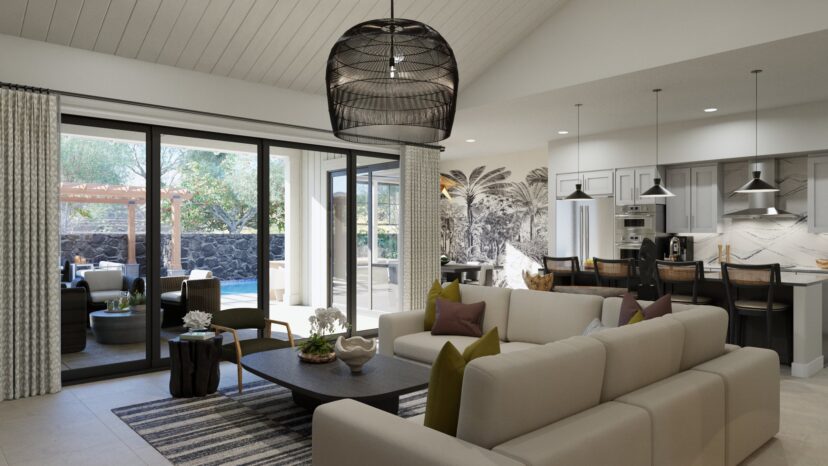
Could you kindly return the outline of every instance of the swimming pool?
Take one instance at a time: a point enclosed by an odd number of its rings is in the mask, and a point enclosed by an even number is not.
[[[242,280],[230,280],[221,282],[221,295],[244,294],[257,294],[257,279],[244,279]]]

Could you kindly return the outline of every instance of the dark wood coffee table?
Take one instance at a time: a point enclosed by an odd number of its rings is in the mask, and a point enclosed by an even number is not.
[[[400,395],[427,388],[430,375],[429,368],[394,358],[378,354],[367,363],[359,374],[352,374],[347,366],[339,360],[323,364],[308,364],[300,361],[294,348],[287,348],[251,354],[242,357],[242,366],[250,372],[264,379],[290,389],[295,403],[311,411],[321,404],[346,398],[353,399],[394,414],[398,413]]]

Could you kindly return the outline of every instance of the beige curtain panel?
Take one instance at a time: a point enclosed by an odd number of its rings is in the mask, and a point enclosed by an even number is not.
[[[440,279],[439,184],[440,175],[439,168],[440,150],[417,147],[405,146],[401,158],[403,186],[402,208],[403,212],[402,263],[402,290],[403,310],[425,309],[427,291],[435,279]]]
[[[3,399],[14,399],[60,391],[60,320],[58,208],[59,178],[59,147],[58,100],[56,96],[27,90],[0,88],[0,236],[0,387]]]

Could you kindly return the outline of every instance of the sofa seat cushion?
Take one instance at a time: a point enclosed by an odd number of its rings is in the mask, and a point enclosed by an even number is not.
[[[777,353],[771,350],[747,347],[733,351],[695,367],[692,371],[708,372],[720,376],[725,384],[725,415],[726,465],[733,466],[738,464],[779,432],[780,421],[780,387],[779,358]]]
[[[427,331],[401,336],[394,341],[394,355],[426,364],[432,364],[445,343],[450,342],[462,353],[471,344],[477,340],[477,338],[464,336],[450,335],[433,335]],[[506,353],[525,349],[538,346],[538,345],[520,342],[501,342],[500,347],[501,353]]]
[[[596,465],[635,466],[651,464],[651,427],[649,414],[643,408],[616,402],[607,402],[496,446],[493,451],[515,459],[525,464],[534,466],[549,465]]]
[[[649,385],[620,397],[616,401],[633,405],[644,409],[649,413],[652,427],[652,466],[678,465],[695,466],[724,466],[725,454],[725,390],[723,380],[718,375],[694,371],[687,371]]]
[[[182,294],[180,290],[178,291],[174,291],[166,292],[161,294],[161,298],[162,302],[182,303]]]
[[[94,291],[90,292],[90,298],[92,302],[98,303],[102,303],[111,300],[121,299],[122,291],[119,289],[116,290],[98,291]]]
[[[625,326],[609,329],[596,333],[589,337],[600,341],[606,349],[606,370],[604,375],[601,401],[608,401],[678,373],[680,366],[684,344],[684,326],[676,320],[663,317]]]
[[[508,329],[508,340],[540,344],[544,344],[580,335],[592,320],[600,317],[601,308],[603,299],[597,296],[526,290],[513,290],[509,306]]]

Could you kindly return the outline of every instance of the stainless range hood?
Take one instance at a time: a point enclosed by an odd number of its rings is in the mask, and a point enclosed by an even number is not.
[[[723,217],[728,218],[755,218],[764,217],[787,218],[798,218],[799,216],[790,212],[776,208],[776,192],[758,192],[743,195],[748,196],[748,208],[724,214]],[[746,178],[751,177],[754,170],[761,170],[762,178],[771,183],[775,183],[775,159],[757,161],[755,169],[753,161],[746,164]]]

